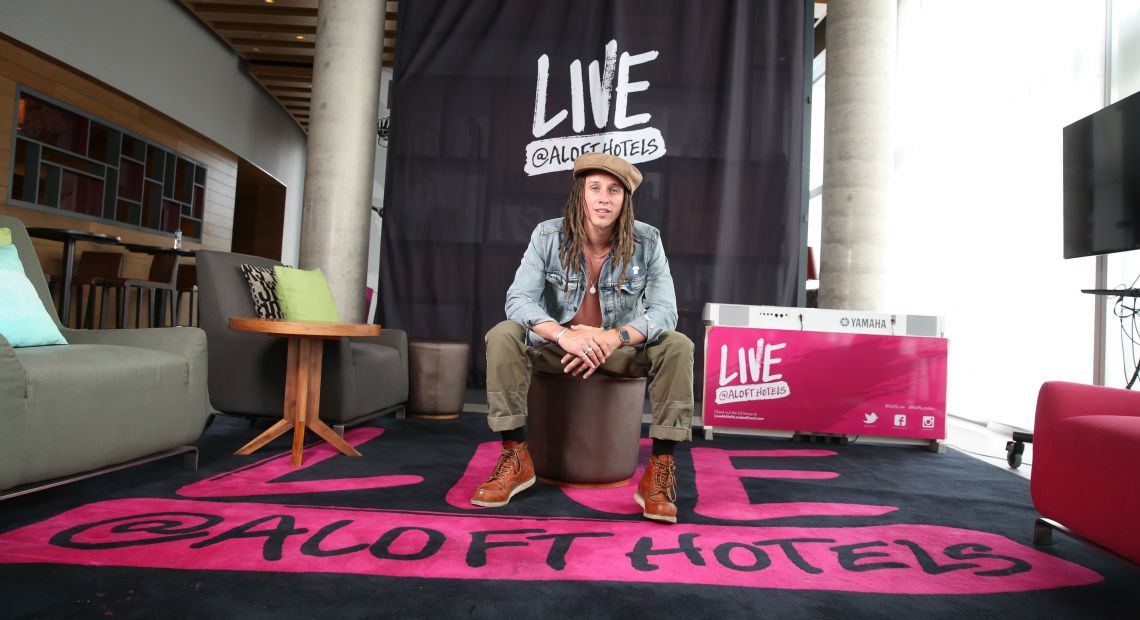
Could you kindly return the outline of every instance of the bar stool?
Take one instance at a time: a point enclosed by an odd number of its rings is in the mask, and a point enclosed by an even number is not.
[[[198,289],[195,264],[179,264],[178,269],[175,302],[175,311],[176,323],[180,320],[183,297],[188,294],[189,298],[189,305],[187,315],[188,326],[198,326],[196,298]]]
[[[47,286],[54,305],[58,306],[58,301],[60,296],[60,292],[58,289],[58,277],[48,273],[45,271],[44,275]]]
[[[125,325],[127,321],[127,306],[132,288],[137,291],[135,301],[135,327],[139,328],[142,311],[142,301],[144,290],[148,295],[148,327],[162,324],[167,305],[171,310],[171,326],[176,325],[177,318],[174,314],[178,267],[178,255],[171,253],[160,253],[153,256],[147,279],[143,280],[121,278],[117,280],[122,288],[120,295],[120,325]]]
[[[97,289],[102,289],[102,298],[99,305],[99,327],[102,327],[103,320],[108,303],[111,289],[119,288],[115,281],[121,279],[124,260],[123,253],[85,251],[81,255],[74,275],[71,282],[72,296],[76,301],[75,326],[93,330],[95,317],[95,301]],[[84,301],[84,288],[88,290],[86,305]]]

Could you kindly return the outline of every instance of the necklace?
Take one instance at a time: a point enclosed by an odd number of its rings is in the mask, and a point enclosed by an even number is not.
[[[604,259],[610,252],[610,248],[606,248],[603,252],[599,253],[595,253],[588,248],[584,248],[584,251],[588,252],[589,255],[595,259],[598,260]]]
[[[600,279],[601,264],[599,264],[597,268],[598,273],[591,285],[588,272],[592,269],[592,263],[595,261],[602,261],[608,253],[608,249],[607,252],[600,255],[593,254],[592,252],[588,252],[589,256],[593,261],[587,259],[587,279],[588,291],[591,296],[597,293],[596,285]]]

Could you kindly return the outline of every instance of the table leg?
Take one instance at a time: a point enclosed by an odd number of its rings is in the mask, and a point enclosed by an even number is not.
[[[60,305],[59,312],[61,324],[65,327],[70,327],[69,322],[71,298],[71,282],[73,275],[74,268],[75,240],[71,239],[65,239],[63,243],[63,270],[60,294]]]
[[[249,455],[286,432],[292,428],[291,422],[283,419],[278,421],[268,429],[235,452],[238,455]]]
[[[319,419],[309,420],[309,428],[315,432],[327,442],[337,448],[343,454],[347,456],[362,456],[362,454],[349,444],[339,435]]]
[[[290,338],[289,357],[290,361],[287,382],[295,384],[294,397],[291,403],[294,412],[293,419],[294,433],[292,447],[292,467],[300,467],[302,459],[306,424],[310,405],[314,361],[312,354],[312,343],[310,339],[300,338]],[[317,377],[320,373],[320,355],[315,359]]]
[[[290,430],[295,430],[295,425],[298,382],[293,379],[297,374],[298,361],[298,339],[290,338],[288,344],[286,379],[283,414],[283,418],[234,453],[238,455],[247,455],[251,454],[273,440]]]
[[[290,337],[288,344],[286,379],[283,418],[235,453],[247,456],[290,429],[294,431],[291,455],[292,467],[300,467],[302,463],[305,429],[309,428],[344,454],[350,456],[362,456],[359,452],[319,419],[319,410],[324,340],[320,338]]]
[[[287,354],[286,379],[283,412],[284,419],[292,425],[296,419],[298,397],[297,392],[299,385],[295,378],[298,374],[299,354],[299,338],[289,338],[287,342]]]
[[[343,454],[351,456],[361,456],[359,452],[345,441],[330,428],[319,419],[319,409],[322,375],[323,353],[324,340],[317,338],[304,338],[301,343],[302,359],[307,359],[308,375],[308,397],[306,402],[305,425],[339,450]],[[300,455],[295,453],[295,464],[300,465]]]

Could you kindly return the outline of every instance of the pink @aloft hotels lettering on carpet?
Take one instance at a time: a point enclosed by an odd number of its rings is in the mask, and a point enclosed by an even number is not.
[[[441,578],[685,583],[761,588],[831,590],[874,593],[963,594],[1031,591],[1094,583],[1102,580],[1099,574],[992,533],[938,525],[889,523],[857,527],[802,527],[753,525],[774,518],[802,516],[860,516],[872,518],[896,512],[897,506],[821,502],[751,503],[742,483],[746,478],[840,481],[825,465],[839,454],[821,449],[762,450],[692,449],[696,494],[695,513],[715,523],[666,526],[628,519],[633,484],[617,489],[565,489],[568,498],[614,518],[496,515],[465,502],[497,456],[497,441],[481,444],[436,511],[370,509],[231,501],[235,497],[359,490],[423,483],[417,475],[274,482],[294,469],[280,455],[180,488],[177,498],[118,499],[92,503],[0,535],[0,563],[41,562],[80,565],[288,572],[317,572]],[[734,467],[735,457],[801,458],[815,469],[767,469]],[[360,428],[345,434],[352,445],[381,440],[382,428]],[[324,443],[308,448],[305,468],[337,455]]]

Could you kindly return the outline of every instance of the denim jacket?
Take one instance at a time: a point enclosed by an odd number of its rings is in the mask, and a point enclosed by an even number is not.
[[[629,325],[646,336],[646,343],[653,343],[662,332],[675,329],[677,318],[676,296],[669,266],[663,249],[659,229],[635,220],[634,227],[635,242],[630,262],[626,267],[627,279],[621,286],[621,295],[617,291],[618,272],[612,255],[605,258],[599,277],[599,296],[604,330]],[[568,274],[564,272],[559,256],[563,217],[541,222],[534,230],[512,284],[508,289],[505,308],[507,317],[523,325],[527,331],[527,342],[532,346],[541,346],[549,342],[532,331],[533,326],[550,320],[564,325],[574,317],[585,296],[584,274],[585,268],[584,259],[580,258],[578,269]]]

